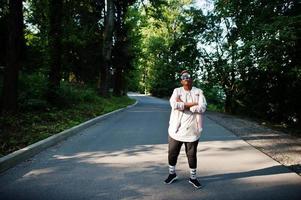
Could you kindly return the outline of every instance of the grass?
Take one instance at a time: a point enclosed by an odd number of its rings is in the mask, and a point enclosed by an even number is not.
[[[209,104],[207,105],[207,109],[208,111],[219,112],[224,112],[223,107],[223,105]]]
[[[129,105],[134,103],[135,100],[128,98],[127,96],[119,97],[102,98],[96,95],[96,94],[89,94],[87,99],[85,97],[79,101],[74,101],[71,105],[61,108],[47,106],[46,110],[41,109],[29,110],[12,115],[5,115],[0,117],[0,157],[4,156],[12,152],[27,146],[41,140],[86,121],[95,117]],[[79,93],[78,88],[75,92]]]

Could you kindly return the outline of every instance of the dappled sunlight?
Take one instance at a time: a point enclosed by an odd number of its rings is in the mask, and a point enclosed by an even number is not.
[[[265,155],[252,156],[257,150],[245,144],[245,142],[238,140],[223,141],[217,140],[199,142],[198,155],[198,176],[205,187],[201,191],[193,190],[188,183],[189,169],[185,152],[183,147],[180,153],[177,166],[177,173],[180,179],[172,185],[164,185],[163,181],[168,172],[167,157],[167,144],[135,145],[117,149],[108,150],[79,151],[72,153],[54,153],[49,158],[43,167],[37,167],[24,173],[24,179],[18,179],[18,183],[22,184],[25,192],[27,183],[33,180],[39,185],[39,190],[45,192],[54,187],[58,196],[64,197],[66,191],[73,191],[68,198],[77,199],[86,195],[93,194],[93,199],[182,199],[183,194],[189,194],[189,199],[197,200],[201,198],[216,199],[221,196],[233,196],[237,195],[238,200],[242,193],[255,193],[260,197],[264,198],[274,193],[274,190],[286,188],[294,188],[298,186],[301,181],[288,170],[280,165],[276,165],[272,159],[267,159]],[[291,199],[296,199],[296,196],[291,196]],[[235,187],[236,193],[232,192]],[[252,199],[252,195],[247,199]],[[34,192],[30,195],[34,196]]]
[[[156,162],[162,162],[166,163],[167,145],[163,144],[164,145],[137,145],[132,148],[114,151],[103,151],[83,152],[68,156],[64,155],[54,155],[53,157],[58,160],[75,159],[80,163],[101,164],[107,164],[128,165],[147,162],[149,161]]]
[[[129,112],[136,113],[149,113],[156,112],[154,113],[161,112],[168,112],[170,111],[159,110],[155,110],[151,111],[147,110],[137,110],[133,111],[129,111]]]
[[[24,1],[2,0],[0,6],[0,77],[1,81],[0,156],[47,137],[46,139],[24,148],[15,153],[0,158],[0,200],[193,200],[301,200],[301,177],[289,170],[301,167],[301,139],[291,138],[265,129],[262,125],[299,134],[301,124],[300,65],[301,61],[300,52],[301,47],[300,32],[300,1],[231,0],[144,0],[138,1],[96,0],[70,1],[62,0]],[[169,135],[176,140],[193,142],[182,146],[175,168],[178,179],[172,184],[163,184],[173,167],[169,167],[168,154],[170,159],[174,154]],[[204,187],[199,191],[190,185],[195,175]],[[197,150],[197,167],[193,164]],[[175,141],[174,151],[178,150]],[[144,94],[127,91],[138,91]]]
[[[126,111],[127,112],[132,113],[147,112],[156,112],[154,113],[162,112],[166,112],[170,113],[170,109],[163,108],[153,107],[149,107],[145,108],[136,108]]]
[[[270,158],[267,158],[265,154],[258,154],[258,150],[255,149],[248,145],[244,141],[238,140],[230,141],[208,141],[200,142],[199,147],[199,152],[198,156],[200,161],[199,162],[202,168],[209,174],[216,173],[215,171],[222,171],[226,174],[230,172],[235,172],[240,170],[245,171],[265,168],[274,165],[275,161]],[[209,167],[208,169],[206,163],[217,163]],[[204,151],[201,149],[207,149]],[[268,170],[267,173],[268,176]]]
[[[149,95],[138,93],[132,92],[128,92],[127,95],[131,97],[139,96],[138,97],[140,96],[145,97],[143,96],[147,96]]]
[[[55,158],[61,160],[69,159],[78,158],[84,158],[82,157],[91,156],[89,155],[93,154],[93,152],[89,153],[78,153],[74,155],[70,156],[56,155],[52,156]]]
[[[37,177],[43,175],[44,175],[55,172],[56,171],[55,168],[43,168],[41,169],[36,169],[31,171],[27,173],[22,176],[24,178],[28,178]]]
[[[158,104],[155,98],[144,97],[146,101],[141,97],[142,102],[127,110],[87,129],[81,133],[41,153],[26,163],[17,170],[13,170],[0,178],[0,183],[4,183],[0,191],[5,191],[11,195],[17,187],[20,199],[24,196],[33,199],[41,198],[40,194],[53,195],[48,198],[57,197],[64,199],[145,199],[183,199],[187,197],[192,200],[207,199],[218,199],[225,196],[229,199],[254,199],[254,194],[260,199],[266,199],[275,194],[275,190],[281,190],[280,199],[298,199],[296,195],[301,183],[299,177],[274,161],[211,120],[205,117],[205,127],[198,146],[198,163],[197,174],[204,187],[201,191],[194,190],[188,182],[190,173],[184,146],[182,147],[177,164],[176,169],[179,180],[171,185],[164,185],[163,181],[168,173],[168,163],[167,154],[168,150],[167,133],[170,106]],[[295,196],[288,196],[295,193]]]

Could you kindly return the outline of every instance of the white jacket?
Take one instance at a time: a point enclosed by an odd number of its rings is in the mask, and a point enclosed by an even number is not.
[[[196,125],[195,133],[192,135],[194,136],[188,135],[184,132],[178,132],[179,129],[181,125],[181,120],[183,113],[184,109],[185,95],[185,91],[183,87],[179,87],[179,88],[174,89],[173,93],[170,99],[170,104],[172,108],[170,118],[168,131],[170,136],[171,137],[176,140],[184,142],[192,142],[198,140],[201,134],[203,127],[203,113],[205,112],[206,108],[207,105],[206,100],[201,89],[194,87],[193,86],[190,92],[193,100],[193,102],[198,102],[198,105],[190,107],[190,111],[195,115]],[[178,96],[183,102],[177,102],[176,100]]]

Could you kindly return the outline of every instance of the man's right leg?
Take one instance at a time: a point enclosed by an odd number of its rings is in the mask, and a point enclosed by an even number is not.
[[[177,161],[180,150],[183,143],[183,142],[178,141],[173,139],[174,138],[169,137],[168,139],[169,143],[168,153],[169,171],[169,175],[165,181],[163,181],[167,184],[170,184],[176,180],[177,178],[176,171],[175,173],[175,168]]]

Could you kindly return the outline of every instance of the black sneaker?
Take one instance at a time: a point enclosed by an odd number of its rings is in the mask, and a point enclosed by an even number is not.
[[[165,181],[163,182],[166,184],[170,184],[177,180],[177,176],[176,173],[174,174],[169,174],[169,175]]]
[[[202,186],[197,179],[191,179],[190,177],[189,182],[190,183],[194,186],[194,187],[198,189],[202,188]]]

